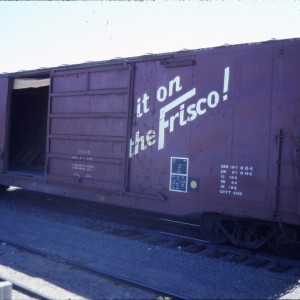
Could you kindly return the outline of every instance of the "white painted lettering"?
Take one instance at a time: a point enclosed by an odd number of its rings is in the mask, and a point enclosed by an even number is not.
[[[179,118],[179,113],[177,112],[176,114],[170,117],[170,132],[173,132],[174,130],[174,122],[176,118]]]
[[[131,158],[132,157],[134,153],[132,151],[132,147],[134,146],[135,142],[131,137],[129,145],[129,158]]]
[[[223,91],[224,95],[223,93],[223,101],[226,101],[228,98],[227,91],[228,93],[229,84],[230,68],[231,67],[226,67],[224,70],[224,76]]]
[[[147,136],[141,135],[139,131],[136,132],[135,137],[133,140],[131,137],[129,145],[129,158],[130,158],[134,155],[136,155],[140,153],[138,152],[145,150],[149,145],[149,147],[154,145],[156,143],[155,136],[156,138],[156,134],[154,130],[149,130],[146,135]]]
[[[219,105],[221,96],[223,101],[227,100],[228,96],[230,73],[230,67],[226,67],[224,70],[224,80],[221,87],[223,95],[221,95],[215,90],[210,91],[206,97],[195,99],[191,103],[185,102],[196,96],[196,88],[193,88],[183,94],[160,108],[159,114],[158,137],[156,140],[156,135],[154,130],[150,130],[144,135],[140,135],[140,131],[137,131],[134,137],[129,142],[129,157],[135,155],[149,147],[154,145],[157,141],[159,151],[165,147],[165,139],[166,133],[173,133],[178,125],[182,127],[195,120],[199,117],[207,113],[209,109],[214,109]],[[156,99],[160,102],[166,102],[167,98],[175,95],[175,94],[183,89],[180,76],[175,76],[166,86],[162,85],[156,90]],[[150,97],[146,92],[142,95],[144,96],[137,99],[136,115],[138,119],[150,111],[149,104]],[[246,175],[248,176],[252,176],[252,170],[249,170]],[[238,170],[231,171],[233,175],[239,173]],[[222,165],[222,168],[228,169],[228,165]],[[240,172],[244,174],[246,172]],[[223,173],[221,176],[225,176]]]
[[[142,99],[143,107],[143,113],[145,113],[149,112],[148,102],[149,98],[149,97],[146,92],[143,96],[143,101]]]
[[[138,98],[137,101],[137,117],[139,118],[143,115],[141,111],[141,98]]]
[[[135,154],[138,154],[139,152],[139,147],[141,150],[145,150],[146,149],[145,140],[144,136],[140,136],[140,135],[139,131],[136,132],[135,141]]]
[[[169,82],[169,97],[173,95],[174,86],[175,84],[175,91],[177,92],[181,90],[182,88],[182,86],[180,84],[180,77],[178,76],[177,75],[174,79]]]
[[[164,143],[165,129],[169,127],[169,122],[170,121],[166,120],[165,121],[166,113],[170,111],[174,108],[178,106],[186,101],[195,95],[196,91],[196,89],[194,88],[173,101],[162,108],[160,110],[159,130],[158,149],[159,150],[164,148]],[[174,124],[172,124],[172,128],[174,129]],[[173,122],[175,118],[173,116]]]
[[[219,101],[219,94],[215,91],[211,91],[213,92],[210,92],[207,98],[207,103],[208,107],[213,108],[214,108],[218,105]]]
[[[165,120],[165,114],[161,115],[161,117],[159,123],[159,131],[158,144],[158,148],[159,150],[164,148],[164,141],[165,133],[165,129],[169,127],[169,120]]]
[[[195,120],[197,117],[197,113],[195,109],[196,108],[196,104],[192,104],[187,107],[187,112],[189,115],[189,117],[187,119],[188,122]]]
[[[148,146],[151,146],[155,144],[155,131],[153,130],[149,130],[146,136],[146,142]]]
[[[143,99],[139,98],[137,100],[137,114],[136,114],[138,118],[142,117],[144,113],[145,113],[149,112],[148,101],[150,97],[149,97],[147,93],[146,92],[143,96]]]
[[[201,104],[207,103],[205,102],[207,101],[206,98],[202,98],[200,99],[199,99],[196,105],[196,110],[198,115],[202,115],[202,114],[206,113],[206,108],[202,109],[201,106]]]
[[[166,87],[162,86],[157,90],[157,100],[160,102],[162,102],[166,100],[168,93]]]
[[[180,114],[179,112],[180,116],[179,121],[180,126],[183,126],[187,124],[187,120],[184,119],[184,110],[185,104],[182,104],[180,107]]]

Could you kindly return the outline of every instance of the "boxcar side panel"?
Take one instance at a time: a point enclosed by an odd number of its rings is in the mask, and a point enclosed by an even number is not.
[[[110,190],[123,191],[125,187],[127,150],[128,113],[131,78],[131,71],[129,67],[117,66],[119,67],[82,69],[65,71],[57,71],[52,76],[51,97],[48,132],[49,137],[47,179],[57,181],[76,184],[88,189],[89,187]]]
[[[231,161],[234,99],[235,89],[235,52],[228,50],[220,51],[200,52],[189,55],[178,54],[168,61],[142,62],[137,64],[135,80],[133,124],[130,143],[130,191],[148,194],[162,194],[167,198],[166,202],[149,203],[149,199],[144,201],[145,207],[154,207],[168,213],[177,214],[185,214],[198,213],[202,210],[209,209],[216,201],[220,194],[220,166],[226,162]]]
[[[271,160],[274,162],[270,169],[270,174],[273,178],[271,189],[271,195],[273,202],[273,211],[275,215],[285,222],[299,222],[300,212],[300,80],[300,41],[285,46],[274,49],[274,99],[272,109],[271,146],[274,150],[271,154]]]
[[[5,77],[4,78],[0,78],[0,173],[4,173],[4,162],[6,150],[6,145],[5,147],[6,142],[7,116],[7,104],[9,88],[9,78]]]
[[[267,214],[270,219],[271,202],[268,196],[268,186],[269,182],[268,171],[269,162],[271,109],[272,97],[273,71],[273,49],[269,47],[259,49],[253,49],[240,51],[237,56],[236,90],[234,108],[234,123],[232,149],[232,160],[227,172],[225,186],[227,191],[231,191],[231,198],[235,200],[227,211],[232,213],[234,206],[244,210],[240,214],[246,216],[250,213],[262,218]]]
[[[210,211],[239,216],[272,220],[274,216],[273,212],[274,200],[272,193],[276,188],[277,147],[275,143],[275,134],[271,127],[271,123],[278,123],[277,118],[282,118],[274,112],[274,100],[282,102],[285,95],[279,95],[277,90],[286,91],[289,79],[287,75],[291,70],[298,74],[299,68],[297,62],[292,68],[292,63],[296,58],[291,58],[291,62],[282,62],[285,66],[278,73],[278,62],[273,53],[281,48],[277,44],[261,45],[257,44],[249,47],[235,47],[194,53],[188,56],[179,53],[167,61],[141,62],[137,64],[134,97],[134,115],[130,143],[130,191],[145,194],[163,194],[168,201],[152,204],[148,199],[143,202],[144,207],[174,214],[193,214]],[[287,104],[286,117],[291,116],[291,111],[299,105],[298,85],[294,83],[292,91],[287,93],[295,99]],[[287,176],[284,180],[295,185],[295,174]],[[289,201],[295,201],[297,193],[294,189]],[[296,203],[291,206],[286,205],[285,210],[294,211]],[[288,51],[289,41],[280,45]],[[292,119],[297,121],[299,108]]]

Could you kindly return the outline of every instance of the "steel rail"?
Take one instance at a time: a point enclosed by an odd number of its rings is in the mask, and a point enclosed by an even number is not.
[[[173,299],[182,299],[186,300],[191,298],[175,293],[147,284],[131,279],[127,277],[115,274],[96,268],[82,264],[74,260],[69,260],[57,255],[50,254],[44,251],[39,250],[4,238],[0,237],[0,242],[4,243],[10,246],[17,248],[35,255],[41,256],[53,261],[57,263],[61,263],[77,269],[82,270],[88,273],[103,277],[133,286],[134,287],[146,290],[151,292],[156,293],[164,297],[170,297]],[[41,299],[45,300],[49,299],[54,300],[46,297]],[[19,287],[22,288],[22,286]]]
[[[195,245],[202,246],[206,246],[208,250],[217,250],[228,254],[237,255],[241,255],[249,258],[251,257],[255,259],[264,259],[271,263],[277,263],[285,265],[289,265],[295,267],[300,268],[300,260],[298,259],[287,258],[268,253],[262,252],[257,249],[251,249],[251,250],[228,245],[214,244],[209,242],[209,241],[196,238],[188,237],[177,234],[161,231],[155,231],[159,234],[166,236],[174,237],[180,239],[184,241],[190,241],[195,242]]]

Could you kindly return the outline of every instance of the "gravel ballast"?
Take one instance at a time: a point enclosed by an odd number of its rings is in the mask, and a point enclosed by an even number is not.
[[[0,195],[0,237],[27,245],[33,248],[47,252],[52,255],[74,260],[83,264],[145,283],[194,299],[272,299],[276,298],[293,299],[300,299],[299,277],[291,273],[275,273],[263,268],[256,268],[219,259],[209,257],[203,253],[190,253],[184,252],[179,248],[175,249],[156,245],[151,245],[142,240],[130,239],[112,234],[99,228],[88,228],[86,218],[57,210],[49,210],[34,206],[27,202],[18,200],[19,193],[12,192],[9,196]],[[96,287],[101,280],[89,274],[84,275],[79,271],[53,261],[46,262],[41,258],[33,256],[2,243],[0,247],[0,273],[4,276],[13,278],[38,289],[56,299],[126,299],[154,298],[153,294],[144,291],[129,289],[123,286],[109,283],[109,280],[104,280],[100,288]],[[41,199],[48,196],[40,195]]]

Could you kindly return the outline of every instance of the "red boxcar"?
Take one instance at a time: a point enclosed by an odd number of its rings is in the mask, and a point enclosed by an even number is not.
[[[14,185],[22,188],[173,215],[193,218],[200,221],[204,232],[212,241],[220,242],[229,239],[234,243],[256,248],[276,235],[287,237],[285,241],[297,240],[297,230],[300,220],[300,39],[292,39],[154,55],[13,73],[0,75],[0,184],[4,186]]]

